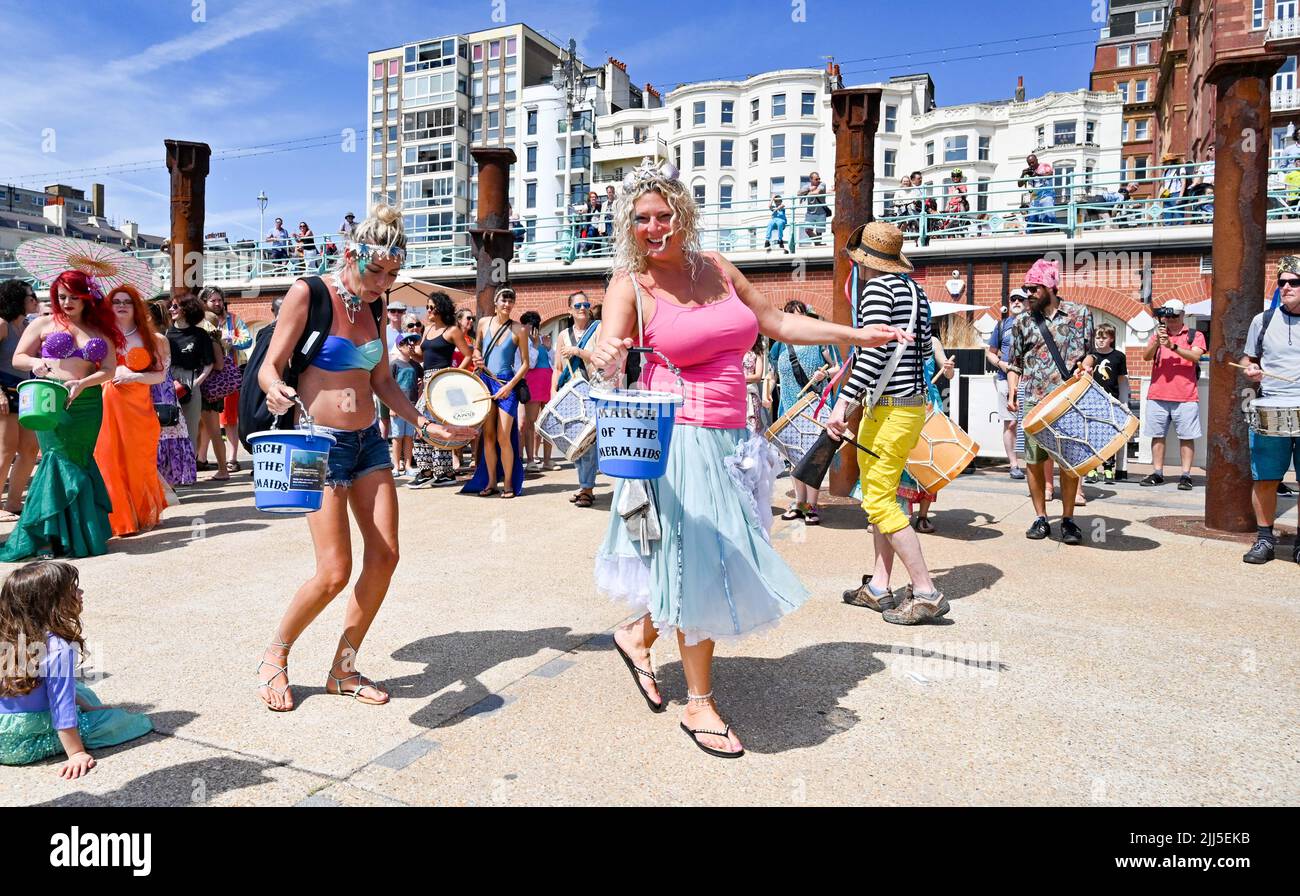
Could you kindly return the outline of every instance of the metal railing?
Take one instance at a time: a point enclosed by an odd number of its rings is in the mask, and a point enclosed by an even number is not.
[[[935,240],[1051,234],[1073,237],[1094,232],[1207,224],[1212,220],[1214,203],[1212,169],[1189,164],[1153,169],[1139,179],[1119,171],[1071,173],[963,183],[923,184],[916,193],[901,197],[877,183],[875,217],[896,223],[908,239],[924,246]],[[830,221],[834,211],[834,194],[812,201],[797,195],[784,197],[784,223],[773,212],[769,198],[698,204],[700,244],[704,249],[725,252],[791,253],[831,246]],[[317,234],[310,250],[263,239],[206,244],[203,267],[203,281],[230,284],[324,272],[334,264],[346,239],[336,234]],[[572,207],[564,214],[532,217],[516,225],[516,264],[568,264],[586,258],[608,258],[614,253],[609,218],[603,211],[592,215]],[[407,269],[465,269],[475,265],[469,223],[408,232]],[[1275,158],[1268,182],[1268,219],[1300,221],[1300,158]],[[172,260],[165,250],[130,251],[154,270],[160,290],[169,287]],[[9,253],[0,253],[0,279],[28,276]],[[1136,184],[1131,193],[1118,188]]]

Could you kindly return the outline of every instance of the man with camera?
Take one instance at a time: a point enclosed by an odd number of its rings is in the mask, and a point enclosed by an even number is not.
[[[1164,483],[1163,470],[1167,432],[1172,422],[1180,443],[1181,474],[1178,489],[1192,490],[1191,470],[1195,451],[1195,442],[1202,434],[1199,412],[1199,361],[1207,350],[1203,334],[1185,327],[1183,302],[1170,299],[1156,311],[1158,327],[1144,353],[1144,359],[1154,362],[1146,402],[1144,435],[1151,438],[1153,472],[1139,483],[1143,486],[1158,486]]]

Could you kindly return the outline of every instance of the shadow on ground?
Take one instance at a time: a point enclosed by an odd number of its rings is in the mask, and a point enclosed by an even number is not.
[[[185,504],[180,505],[180,510],[167,516],[158,527],[148,532],[123,538],[113,538],[109,543],[110,552],[134,555],[151,554],[185,545],[197,538],[214,538],[237,532],[262,530],[269,527],[266,514],[255,509],[250,498],[248,504],[201,511],[196,508],[187,513]]]
[[[592,638],[592,634],[575,633],[569,628],[556,627],[526,631],[511,630],[455,632],[418,639],[396,650],[391,656],[398,661],[425,663],[425,671],[397,678],[386,679],[384,683],[393,699],[423,699],[436,695],[434,699],[414,712],[409,719],[413,724],[433,729],[443,724],[456,724],[473,713],[463,712],[486,700],[482,710],[489,711],[504,704],[478,679],[484,672],[508,661],[531,656],[546,648],[568,652]],[[458,684],[459,688],[442,693],[445,689]]]
[[[98,807],[121,806],[179,807],[205,803],[220,795],[243,788],[274,783],[267,771],[278,766],[245,759],[221,756],[208,759],[182,763],[145,774],[108,793],[92,794],[81,792],[70,793],[36,805]]]
[[[1006,671],[1005,665],[906,647],[871,643],[834,642],[808,646],[780,658],[720,657],[715,660],[716,693],[724,717],[736,725],[747,750],[759,753],[777,753],[819,746],[837,734],[851,729],[862,720],[857,712],[839,702],[869,677],[888,668],[882,657],[892,654],[922,655],[931,660],[941,660],[990,671]],[[686,690],[680,661],[672,661],[659,669],[665,695],[682,695]]]

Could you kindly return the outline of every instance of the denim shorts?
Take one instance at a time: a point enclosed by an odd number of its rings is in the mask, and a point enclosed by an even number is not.
[[[315,428],[332,434],[336,440],[328,455],[328,468],[326,485],[330,487],[348,487],[357,479],[369,473],[382,469],[391,470],[392,465],[388,443],[381,437],[378,422],[362,430],[344,430],[321,426]]]
[[[1264,435],[1251,431],[1249,437],[1251,460],[1252,479],[1257,482],[1282,480],[1290,468],[1294,467],[1300,473],[1300,438]]]

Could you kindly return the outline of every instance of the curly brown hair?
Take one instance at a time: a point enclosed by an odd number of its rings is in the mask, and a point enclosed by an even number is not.
[[[80,617],[79,574],[75,566],[64,561],[46,560],[29,563],[10,574],[0,589],[0,697],[23,696],[40,685],[40,670],[28,667],[33,645],[44,651],[47,634],[53,634],[78,647],[84,657],[85,648]]]

